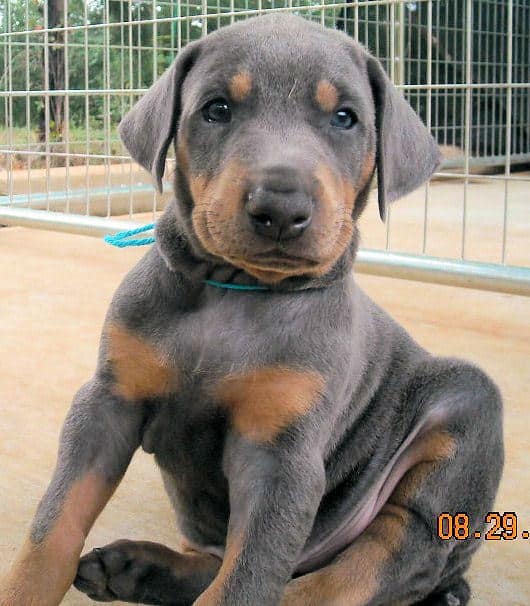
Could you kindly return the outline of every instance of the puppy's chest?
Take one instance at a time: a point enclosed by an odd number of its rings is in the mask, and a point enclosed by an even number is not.
[[[170,442],[176,443],[209,432],[210,426],[219,427],[226,421],[244,436],[257,441],[266,441],[274,437],[283,429],[311,410],[325,387],[325,379],[308,359],[308,344],[303,341],[303,327],[296,327],[291,320],[285,325],[268,317],[273,307],[261,310],[255,305],[249,309],[242,305],[216,305],[177,317],[166,317],[153,320],[148,329],[136,331],[117,325],[110,326],[108,354],[115,383],[114,388],[126,400],[145,403],[152,412],[150,444],[163,444],[166,434]]]
[[[137,352],[141,352],[141,347],[130,354],[136,361],[137,371],[134,378],[147,387],[137,391],[151,394],[144,401],[147,417],[142,440],[144,450],[155,454],[159,462],[173,478],[180,477],[182,483],[186,483],[184,476],[196,477],[200,470],[211,469],[214,461],[218,463],[222,452],[228,414],[219,397],[220,386],[225,378],[240,369],[244,358],[240,350],[241,346],[229,326],[212,326],[211,319],[200,314],[171,321],[162,326],[157,326],[151,331],[154,337],[149,339],[154,354],[147,359],[142,355],[138,359]]]
[[[140,401],[166,399],[193,389],[196,397],[200,394],[204,397],[218,379],[236,369],[244,363],[249,342],[256,344],[256,338],[247,339],[243,336],[249,332],[240,326],[234,329],[229,321],[222,321],[207,313],[194,313],[181,316],[165,314],[159,318],[150,318],[148,322],[142,322],[139,327],[131,327],[130,323],[114,322],[106,327],[107,346],[106,357],[111,373],[116,393],[128,401]]]

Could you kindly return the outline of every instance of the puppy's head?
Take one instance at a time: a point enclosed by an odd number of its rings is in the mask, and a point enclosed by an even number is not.
[[[262,281],[273,283],[295,275],[319,276],[329,271],[344,253],[355,232],[355,222],[366,201],[369,184],[377,167],[379,207],[383,220],[387,203],[405,194],[430,177],[440,158],[434,139],[384,73],[379,63],[349,37],[294,16],[270,15],[234,24],[184,48],[174,63],[122,120],[119,133],[133,158],[150,171],[160,189],[167,150],[174,140],[177,160],[176,189],[178,205],[205,251],[247,271]]]

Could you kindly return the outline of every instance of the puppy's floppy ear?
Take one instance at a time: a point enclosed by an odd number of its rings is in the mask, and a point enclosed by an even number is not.
[[[376,163],[377,168],[379,212],[382,220],[385,221],[387,204],[412,191],[431,176],[439,164],[441,156],[436,142],[419,117],[398,90],[393,85],[378,60],[367,54],[367,69],[375,106],[377,142]]]
[[[134,160],[151,173],[158,190],[162,192],[162,179],[164,172],[167,151],[176,133],[181,107],[181,99],[180,90],[185,78],[197,57],[200,40],[189,44],[180,52],[174,62],[140,99],[132,109],[123,117],[118,130],[122,141]]]

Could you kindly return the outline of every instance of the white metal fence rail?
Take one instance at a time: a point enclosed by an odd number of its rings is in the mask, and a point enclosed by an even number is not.
[[[355,2],[315,2],[308,0],[198,0],[192,3],[169,0],[0,0],[0,224],[25,225],[97,235],[146,220],[139,212],[154,216],[163,208],[166,197],[155,195],[148,176],[132,163],[116,136],[118,120],[165,68],[186,43],[230,22],[272,10],[293,12],[343,30],[369,47],[383,62],[388,72],[429,126],[442,148],[446,160],[432,182],[395,208],[384,228],[372,220],[369,208],[363,229],[365,249],[360,254],[358,268],[375,273],[530,294],[530,171],[530,105],[530,4],[525,0],[366,0]]]

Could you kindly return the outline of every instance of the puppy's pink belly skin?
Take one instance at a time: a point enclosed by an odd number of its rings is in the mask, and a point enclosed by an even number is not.
[[[432,411],[421,420],[407,436],[381,473],[366,495],[349,515],[338,524],[335,529],[321,541],[311,545],[303,551],[296,571],[300,573],[310,572],[328,563],[339,553],[354,541],[372,522],[388,499],[399,482],[408,471],[421,461],[422,455],[420,445],[422,437],[430,430],[441,424],[447,415],[445,410],[441,407]]]

